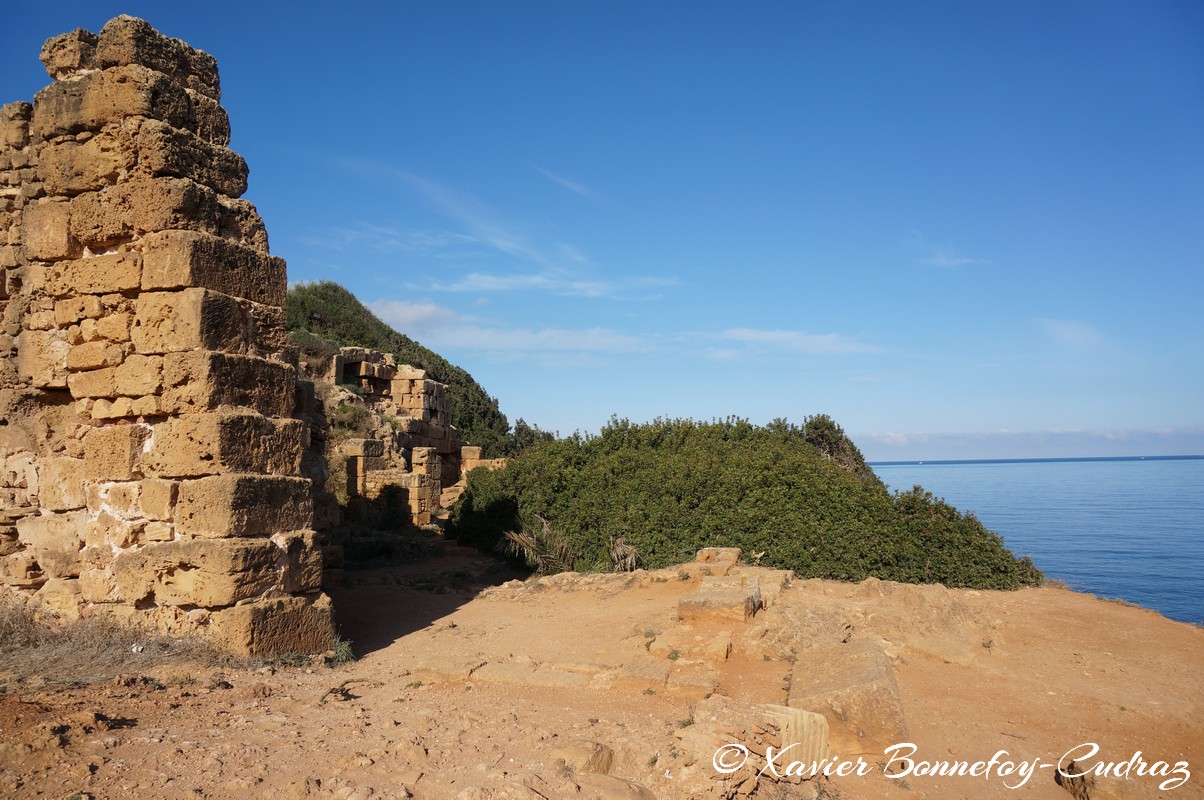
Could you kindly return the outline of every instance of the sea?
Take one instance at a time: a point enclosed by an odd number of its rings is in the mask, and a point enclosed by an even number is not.
[[[1060,580],[1076,590],[1108,598],[1117,598],[1155,610],[1172,619],[1199,624],[1204,623],[1204,456],[883,462],[869,464],[892,490],[907,490],[917,484],[963,511],[972,511],[987,528],[1002,536],[1013,553],[1030,556],[1047,577]]]

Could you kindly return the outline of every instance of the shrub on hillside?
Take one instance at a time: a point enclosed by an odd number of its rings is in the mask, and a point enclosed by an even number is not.
[[[1012,588],[1040,583],[1041,573],[1026,559],[1018,559],[981,523],[918,488],[893,496],[873,474],[855,447],[829,417],[812,417],[801,428],[779,420],[763,428],[738,419],[707,423],[684,420],[658,420],[641,425],[614,418],[598,435],[536,441],[499,471],[473,470],[466,494],[453,513],[453,532],[464,542],[495,549],[507,532],[535,536],[551,525],[569,549],[563,556],[579,569],[609,570],[614,542],[621,540],[631,547],[640,566],[655,568],[690,560],[702,546],[727,546],[765,552],[761,564],[792,569],[801,576],[856,580],[871,576],[889,580],[941,583],[951,587]]]

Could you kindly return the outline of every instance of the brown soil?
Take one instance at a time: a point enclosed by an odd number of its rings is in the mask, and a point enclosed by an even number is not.
[[[679,597],[698,588],[698,578],[676,570],[628,575],[562,576],[480,589],[480,575],[497,568],[459,552],[431,563],[348,572],[350,585],[334,594],[343,635],[353,640],[361,659],[349,665],[223,669],[186,664],[162,665],[82,688],[38,689],[17,673],[0,679],[0,797],[304,798],[644,798],[632,784],[596,779],[558,760],[552,751],[575,739],[599,742],[615,751],[609,774],[640,785],[663,799],[731,796],[736,788],[720,780],[707,754],[689,746],[699,702],[785,703],[792,671],[806,668],[809,650],[862,640],[874,641],[890,658],[916,759],[983,762],[1002,749],[1008,759],[1053,765],[1078,744],[1099,743],[1102,760],[1186,761],[1192,777],[1179,789],[1159,791],[1160,778],[1131,774],[1132,783],[1105,782],[1090,796],[1204,798],[1203,629],[1167,620],[1154,612],[1053,588],[994,593],[883,583],[794,582],[749,623],[680,624],[675,613]],[[763,780],[740,790],[757,798],[1070,798],[1045,765],[1019,791],[1006,788],[1016,777],[883,777],[883,751],[862,747],[870,774],[788,785]],[[838,755],[855,759],[859,741],[837,725],[832,732]],[[769,588],[782,583],[778,572],[739,567]]]

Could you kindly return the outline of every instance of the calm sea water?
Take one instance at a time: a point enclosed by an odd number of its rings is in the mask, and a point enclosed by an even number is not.
[[[918,484],[963,511],[973,511],[986,527],[1003,536],[1010,549],[1018,555],[1029,554],[1047,577],[1059,579],[1075,589],[1107,597],[1118,597],[1156,610],[1173,619],[1198,623],[1204,620],[1204,458],[1102,459],[877,463],[871,467],[893,490],[906,490]]]

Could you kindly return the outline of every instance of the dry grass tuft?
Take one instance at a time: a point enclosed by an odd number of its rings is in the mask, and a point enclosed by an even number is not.
[[[120,626],[102,616],[69,621],[37,615],[31,608],[8,599],[0,599],[0,692],[10,683],[48,687],[69,687],[109,680],[118,674],[136,672],[163,665],[191,663],[206,666],[242,666],[240,661],[197,638],[171,638]]]

